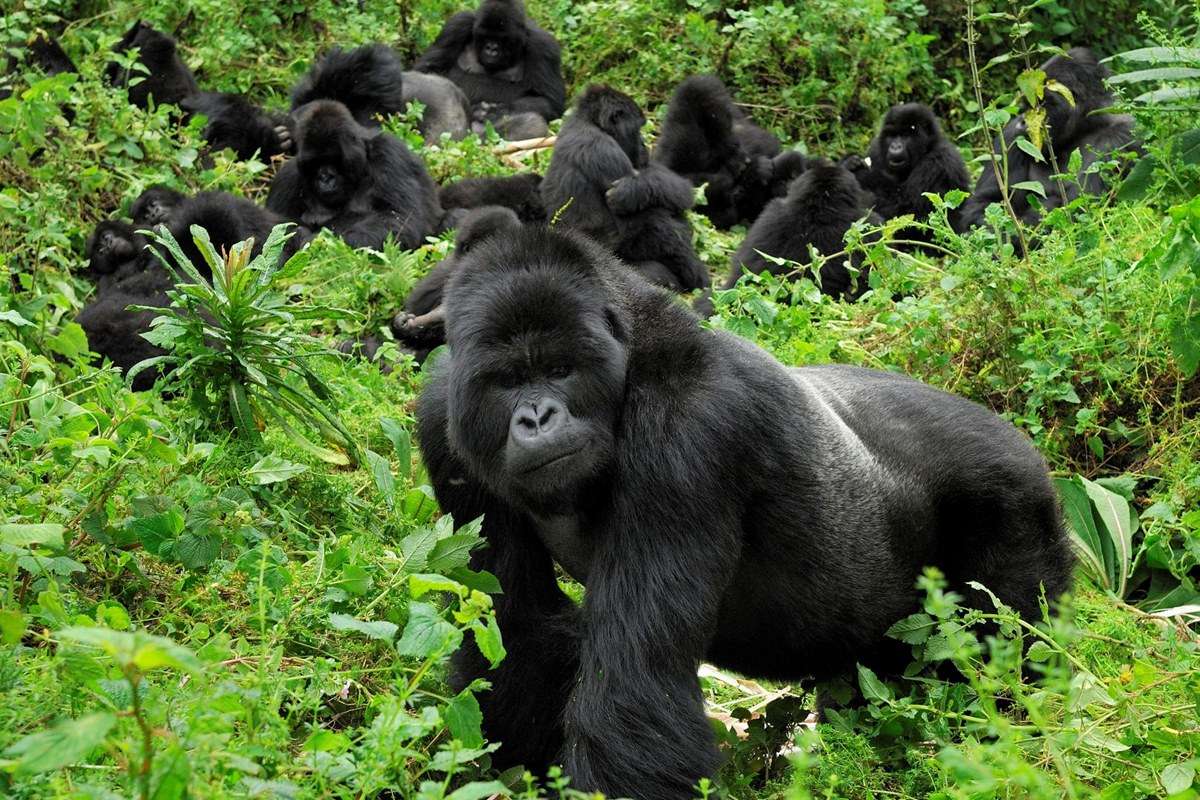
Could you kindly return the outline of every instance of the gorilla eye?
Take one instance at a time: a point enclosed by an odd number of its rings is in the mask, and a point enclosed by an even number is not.
[[[555,379],[563,379],[570,376],[573,370],[570,365],[563,364],[550,367],[547,373],[548,377]]]

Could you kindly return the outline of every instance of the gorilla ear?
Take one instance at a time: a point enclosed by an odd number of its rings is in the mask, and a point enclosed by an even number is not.
[[[628,338],[628,332],[627,327],[616,308],[610,305],[605,307],[604,313],[607,326],[615,339],[623,344],[627,342]]]

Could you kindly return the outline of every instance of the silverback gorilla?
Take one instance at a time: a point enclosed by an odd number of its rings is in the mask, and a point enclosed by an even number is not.
[[[443,75],[462,88],[471,106],[474,127],[480,132],[489,120],[504,138],[517,140],[542,136],[548,132],[547,122],[561,117],[565,107],[565,88],[561,71],[561,49],[554,37],[527,18],[522,0],[483,0],[476,12],[460,12],[449,19],[435,41],[413,66],[416,71]]]
[[[713,774],[718,757],[695,670],[702,659],[750,675],[787,680],[836,675],[882,657],[887,627],[919,607],[914,582],[925,565],[937,565],[971,602],[991,606],[967,581],[979,581],[1028,618],[1039,618],[1039,597],[1057,598],[1069,585],[1072,559],[1045,463],[1021,432],[981,406],[891,373],[841,366],[789,369],[739,336],[707,329],[667,292],[641,281],[597,243],[576,233],[526,227],[488,239],[464,258],[445,295],[449,353],[418,400],[418,433],[440,506],[460,523],[482,516],[489,546],[473,555],[473,568],[493,571],[505,590],[493,599],[508,655],[493,671],[473,647],[456,654],[456,685],[484,676],[493,687],[480,698],[488,736],[503,743],[496,759],[537,769],[563,762],[575,788],[621,797],[687,799],[699,778]],[[580,608],[555,583],[555,561],[587,586]]]

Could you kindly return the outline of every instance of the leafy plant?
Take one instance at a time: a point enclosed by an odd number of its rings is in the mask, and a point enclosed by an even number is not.
[[[1063,502],[1065,520],[1082,569],[1097,585],[1112,592],[1118,598],[1125,598],[1134,557],[1133,537],[1140,524],[1136,510],[1131,504],[1128,482],[1102,479],[1094,482],[1078,474],[1067,478],[1056,478],[1055,482]]]
[[[172,257],[156,253],[181,281],[169,294],[173,304],[154,320],[146,338],[170,353],[144,360],[129,371],[129,379],[147,368],[173,367],[166,385],[182,389],[199,409],[204,420],[231,421],[241,435],[256,442],[268,419],[280,426],[299,447],[328,463],[345,464],[360,457],[356,443],[329,405],[333,398],[330,388],[305,362],[335,352],[294,328],[299,321],[338,318],[342,313],[295,304],[271,286],[273,281],[293,273],[304,261],[297,258],[290,271],[278,265],[288,236],[285,225],[275,226],[258,256],[251,258],[253,239],[235,244],[226,256],[217,254],[204,228],[191,226],[192,237],[212,273],[211,282],[192,264],[168,230],[154,235]],[[317,433],[335,449],[316,445],[293,426],[293,421]]]

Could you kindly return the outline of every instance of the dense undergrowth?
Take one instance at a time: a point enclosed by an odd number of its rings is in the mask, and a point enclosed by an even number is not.
[[[324,47],[384,40],[412,58],[458,5],[447,0],[290,3],[8,1],[0,28],[5,45],[67,20],[61,41],[83,74],[24,82],[0,107],[0,702],[0,795],[15,797],[454,797],[539,793],[518,776],[493,776],[473,694],[448,695],[444,658],[468,635],[493,659],[504,655],[490,612],[491,579],[465,568],[478,531],[440,520],[410,432],[422,374],[394,347],[380,351],[390,368],[314,352],[347,336],[378,331],[415,281],[449,249],[443,240],[414,251],[356,252],[325,236],[276,276],[255,303],[300,297],[273,329],[296,348],[313,346],[312,380],[345,427],[355,465],[329,465],[294,428],[270,423],[258,437],[238,436],[220,415],[198,414],[195,396],[129,392],[119,374],[88,365],[86,340],[71,320],[91,290],[78,273],[87,232],[154,182],[263,197],[272,167],[204,154],[197,125],[179,129],[166,108],[144,114],[98,80],[107,48],[138,14],[176,35],[205,88],[245,91],[266,104],[285,105],[287,88]],[[884,243],[866,245],[874,291],[854,306],[829,301],[807,283],[751,282],[719,297],[715,324],[754,339],[791,365],[835,361],[900,370],[993,407],[1031,435],[1060,478],[1069,515],[1100,548],[1062,617],[1038,629],[1020,625],[1007,611],[963,612],[929,574],[925,609],[894,631],[915,649],[911,679],[886,684],[864,669],[857,684],[870,703],[807,728],[808,687],[765,686],[714,672],[703,678],[728,758],[720,783],[734,797],[1195,797],[1200,759],[1200,656],[1194,622],[1200,599],[1200,207],[1194,109],[1181,103],[1135,110],[1157,167],[1122,197],[1084,200],[1048,216],[1027,259],[990,233],[939,237],[942,257],[910,256]],[[833,155],[864,146],[880,113],[898,99],[931,101],[967,154],[983,152],[958,1],[753,3],[537,0],[529,10],[562,40],[569,86],[609,80],[645,104],[653,121],[674,84],[690,72],[717,69],[760,121],[808,152]],[[1197,30],[1196,6],[1164,3],[1138,24],[1136,3],[1062,0],[1010,11],[1018,20],[982,17],[980,46],[986,59],[1042,43],[1095,45],[1108,51],[1191,42]],[[464,141],[421,150],[436,179],[512,171],[486,144]],[[694,216],[699,254],[721,275],[738,240]],[[1014,98],[1017,61],[984,71],[983,96],[1002,108]],[[976,643],[971,627],[998,622],[1000,634]],[[941,682],[948,661],[966,680]],[[418,145],[406,121],[389,125]]]

